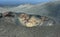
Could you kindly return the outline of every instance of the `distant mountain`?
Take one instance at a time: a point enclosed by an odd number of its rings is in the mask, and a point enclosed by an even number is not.
[[[10,10],[12,11],[19,12],[24,12],[29,9],[35,6],[30,4],[26,4],[24,5],[20,5],[16,7],[11,8]]]
[[[51,2],[38,4],[34,5],[26,5],[28,4],[24,5],[21,5],[10,9],[11,11],[20,12],[31,13],[41,15],[48,16],[59,17],[60,13],[60,1],[54,1],[56,2]]]

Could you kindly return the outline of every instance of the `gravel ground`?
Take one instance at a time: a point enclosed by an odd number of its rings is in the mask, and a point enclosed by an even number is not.
[[[38,27],[28,28],[23,26],[22,27],[20,23],[20,25],[16,24],[15,20],[16,21],[15,19],[10,17],[11,18],[0,18],[0,37],[60,37],[60,25],[50,26],[42,26]],[[12,22],[12,20],[13,20],[13,21]]]

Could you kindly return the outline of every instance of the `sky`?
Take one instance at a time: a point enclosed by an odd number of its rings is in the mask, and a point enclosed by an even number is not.
[[[11,5],[12,6],[24,4],[28,4],[28,3],[32,4],[36,4],[42,2],[48,2],[52,0],[0,0],[0,6],[6,6],[4,5],[10,6]]]

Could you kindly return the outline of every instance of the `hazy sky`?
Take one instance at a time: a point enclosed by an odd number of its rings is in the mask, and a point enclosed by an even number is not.
[[[35,4],[41,2],[47,2],[52,0],[0,0],[0,4],[1,6],[4,5],[16,5],[28,3]]]

